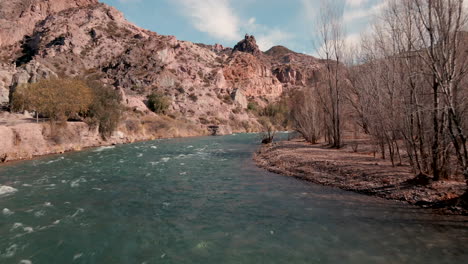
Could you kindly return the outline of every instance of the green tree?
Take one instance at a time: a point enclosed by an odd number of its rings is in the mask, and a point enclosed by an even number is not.
[[[112,87],[103,85],[101,82],[94,80],[88,80],[87,84],[93,92],[94,98],[89,108],[89,110],[86,114],[86,122],[89,124],[98,126],[100,135],[104,139],[109,138],[117,128],[122,118],[123,109],[121,103],[121,96],[119,92]]]
[[[13,94],[12,101],[12,107],[14,111],[35,111],[37,116],[40,114],[48,118],[52,121],[64,122],[73,117],[76,117],[80,114],[88,111],[93,99],[93,93],[90,87],[87,86],[85,82],[74,79],[51,79],[47,80],[42,80],[36,83],[20,85]]]

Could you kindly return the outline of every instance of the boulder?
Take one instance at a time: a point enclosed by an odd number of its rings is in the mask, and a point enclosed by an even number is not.
[[[241,108],[246,109],[248,106],[248,101],[246,97],[242,92],[240,89],[235,89],[231,94],[231,96],[234,102],[238,104]]]

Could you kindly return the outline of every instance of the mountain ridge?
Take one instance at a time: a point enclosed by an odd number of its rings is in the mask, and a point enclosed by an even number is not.
[[[127,21],[121,12],[112,7],[94,0],[63,0],[52,2],[45,0],[15,0],[9,3],[23,3],[24,9],[19,16],[12,16],[10,22],[23,17],[34,17],[37,21],[31,32],[29,25],[18,31],[24,36],[12,44],[1,42],[4,48],[0,53],[0,105],[8,106],[11,93],[19,84],[33,82],[45,78],[65,76],[78,77],[93,75],[101,81],[122,91],[129,103],[129,107],[147,112],[145,108],[145,98],[150,92],[159,91],[172,99],[171,110],[198,124],[206,123],[218,125],[225,124],[241,131],[247,126],[258,126],[255,116],[247,111],[247,101],[255,102],[261,106],[276,101],[289,92],[295,89],[302,89],[321,81],[317,77],[324,67],[317,59],[307,55],[294,52],[282,46],[273,47],[265,53],[260,51],[253,36],[248,35],[233,48],[227,48],[217,44],[213,45],[199,44],[179,40],[173,36],[161,35],[139,27]]]

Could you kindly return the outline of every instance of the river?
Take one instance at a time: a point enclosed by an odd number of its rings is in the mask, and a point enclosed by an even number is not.
[[[16,191],[0,195],[0,263],[223,263],[464,263],[468,263],[468,217],[440,216],[429,210],[318,185],[270,173],[256,167],[252,161],[252,154],[258,146],[258,135],[246,135],[162,140],[94,149],[62,155],[57,155],[0,166],[0,184]]]

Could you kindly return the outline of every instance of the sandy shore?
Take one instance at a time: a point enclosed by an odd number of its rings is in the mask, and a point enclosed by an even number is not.
[[[320,145],[312,145],[300,140],[293,140],[276,143],[262,147],[253,157],[258,166],[279,174],[291,176],[311,182],[380,197],[387,199],[398,200],[425,207],[437,208],[441,213],[456,214],[468,214],[468,209],[448,201],[454,201],[465,191],[466,185],[459,179],[454,179],[437,182],[428,182],[415,180],[415,176],[408,165],[397,166],[393,167],[390,162],[374,156],[372,152],[366,151],[366,146],[360,147],[364,150],[356,152],[349,146],[339,150],[326,148]]]

